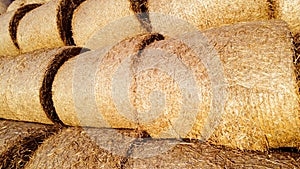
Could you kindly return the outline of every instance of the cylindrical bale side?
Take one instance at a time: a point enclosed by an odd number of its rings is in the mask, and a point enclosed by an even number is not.
[[[0,15],[6,12],[7,9],[11,2],[11,0],[0,0]]]
[[[58,134],[50,138],[43,143],[35,153],[34,157],[32,157],[26,168],[30,169],[31,168],[122,168],[121,166],[123,162],[126,157],[126,153],[131,143],[135,138],[126,136],[122,134],[116,132],[112,129],[96,129],[88,128],[84,129],[71,127],[63,130]],[[103,140],[99,143],[97,143],[97,140]]]
[[[256,21],[261,20],[265,20],[269,19],[268,4],[268,1],[249,0],[251,1],[233,0],[228,0],[224,1],[216,0],[210,0],[206,1],[200,0],[168,0],[164,1],[156,0],[148,0],[148,9],[150,13],[150,19],[151,23],[155,25],[156,20],[152,18],[151,13],[159,13],[163,14],[167,16],[174,16],[179,18],[185,20],[199,29],[204,30],[210,28],[218,27],[224,25],[233,24],[239,22]]]
[[[61,48],[48,50],[42,50],[18,56],[14,58],[1,58],[1,75],[0,81],[1,85],[0,94],[1,92],[0,100],[1,104],[0,111],[0,117],[2,118],[16,120],[51,124],[53,123],[61,123],[56,114],[53,106],[51,86],[55,75],[60,66],[67,60],[72,57],[75,56],[81,52],[81,48],[65,47]]]
[[[113,74],[117,69],[120,63],[127,59],[127,54],[132,54],[137,53],[140,49],[135,45],[140,43],[146,37],[142,36],[131,39],[126,39],[124,43],[120,43],[112,48],[108,48],[101,50],[84,53],[73,58],[68,61],[59,69],[52,85],[54,106],[60,119],[67,125],[76,126],[83,126],[123,128],[136,128],[138,124],[124,116],[120,115],[118,108],[114,106],[114,101],[111,96],[112,92]],[[130,72],[123,72],[125,75],[132,76]],[[128,79],[129,83],[132,79]],[[124,113],[128,113],[125,110]]]
[[[158,140],[146,138],[147,139],[136,139],[127,143],[126,134],[116,135],[113,131],[105,129],[87,129],[70,128],[62,131],[58,134],[45,141],[39,148],[26,166],[26,168],[87,168],[165,168],[176,169],[187,168],[185,169],[194,168],[252,168],[275,168],[279,167],[284,168],[298,168],[299,164],[297,161],[300,155],[296,153],[275,152],[277,151],[266,153],[248,151],[234,150],[210,145],[206,143],[190,143],[180,142],[176,140]],[[100,140],[112,140],[105,143]],[[127,153],[124,154],[125,148]]]
[[[131,10],[131,3],[127,0],[109,1],[97,0],[90,0],[83,3],[75,10],[72,22],[73,36],[76,44],[82,46],[92,49],[99,47],[103,47],[104,45],[111,44],[118,42],[124,39],[146,31],[141,27],[139,22],[134,14],[135,14],[133,10]],[[91,47],[92,43],[94,47]],[[89,46],[85,46],[88,44]]]
[[[50,1],[51,0],[15,0],[8,6],[7,11],[7,12],[17,10],[17,9],[22,7],[26,5],[33,4],[43,4]]]
[[[25,14],[37,7],[41,5],[38,4],[34,4],[30,5],[27,5],[14,11],[8,12],[0,16],[0,45],[1,43],[0,50],[0,56],[9,56],[18,55],[19,53],[19,47],[16,39],[16,35],[18,27],[19,21],[23,18]]]
[[[300,0],[276,0],[278,1],[274,1],[274,9],[277,11],[276,16],[277,19],[281,19],[287,22],[288,23],[290,28],[294,35],[298,33],[300,33]]]
[[[55,133],[57,129],[53,126],[45,125],[30,123],[18,122],[16,121],[0,120],[0,138],[1,136],[0,143],[0,168],[20,168],[24,166],[28,162],[35,151],[42,142],[45,139]]]
[[[71,28],[71,23],[73,12],[77,7],[83,0],[70,0],[72,1],[64,0],[53,0],[30,12],[21,20],[19,25],[18,30],[17,38],[20,49],[22,53],[44,48],[50,48],[59,47],[67,45],[74,45]]]
[[[178,39],[174,37],[157,38],[161,35],[140,35],[133,38],[126,39],[111,48],[107,48],[76,57],[63,65],[55,79],[53,87],[54,95],[54,104],[61,119],[71,125],[78,125],[102,127],[125,128],[137,127],[142,130],[146,130],[152,137],[180,137],[204,140],[210,139],[212,143],[243,149],[260,150],[279,147],[299,147],[300,132],[298,91],[293,60],[294,48],[287,24],[284,21],[271,21],[244,23],[208,30],[201,35],[200,43],[194,44],[197,40],[193,34],[188,34]],[[200,60],[195,51],[196,47],[200,52]],[[216,50],[217,56],[211,51]],[[161,51],[165,51],[169,55],[166,55]]]

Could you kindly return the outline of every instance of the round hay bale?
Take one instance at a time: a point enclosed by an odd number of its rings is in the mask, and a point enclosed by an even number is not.
[[[50,1],[51,0],[15,0],[8,6],[7,11],[7,12],[17,10],[17,9],[29,4],[43,4]]]
[[[33,4],[31,5],[27,5],[14,11],[9,12],[4,14],[0,16],[0,44],[1,42],[0,51],[0,56],[11,56],[19,54],[19,47],[16,39],[17,29],[19,22],[24,16],[27,13],[37,7],[41,5],[37,4]]]
[[[204,31],[210,45],[206,44],[198,44],[202,50],[203,57],[199,60],[195,51],[181,40],[157,34],[140,35],[134,38],[127,39],[110,48],[94,51],[73,58],[62,66],[54,80],[53,87],[53,100],[58,115],[62,121],[69,125],[122,128],[139,128],[146,131],[153,137],[189,138],[204,140],[209,139],[211,143],[242,149],[263,150],[279,147],[299,147],[300,129],[298,95],[298,90],[293,62],[294,48],[287,24],[282,21],[276,21],[244,23]],[[192,71],[192,75],[185,71],[181,74],[166,74],[163,70],[178,72],[184,70],[180,62],[172,59],[173,54]],[[168,52],[171,56],[158,53],[152,54],[153,50]],[[215,49],[220,57],[210,54],[211,46]],[[220,59],[222,65],[213,65],[215,58]],[[195,79],[195,83],[190,83],[188,74]],[[153,66],[162,66],[158,69],[150,68]],[[186,102],[189,98],[200,98]],[[224,70],[224,77],[218,75]],[[183,93],[189,90],[191,95]],[[208,60],[202,58],[207,56]],[[222,96],[227,93],[227,97]],[[192,114],[196,110],[196,114]]]
[[[78,128],[69,128],[63,130],[58,134],[50,138],[43,143],[35,153],[31,160],[26,167],[27,169],[34,168],[121,168],[121,162],[126,154],[127,149],[134,138],[123,140],[122,137],[117,137],[115,133],[110,130],[112,129],[101,129],[103,130],[88,128],[84,129]],[[106,146],[110,145],[113,151],[120,153],[118,154],[113,154],[108,150],[102,149],[100,144],[99,146],[93,139],[102,139],[111,141],[109,142],[105,142]],[[125,141],[129,141],[125,147],[121,147],[119,143],[124,143]],[[89,134],[88,136],[87,131]]]
[[[81,48],[73,47],[65,47],[61,48],[48,50],[42,50],[18,56],[14,58],[1,58],[0,77],[0,82],[1,86],[0,93],[1,93],[0,100],[1,105],[0,112],[0,118],[24,121],[44,123],[48,124],[57,123],[61,123],[56,114],[55,109],[52,104],[52,93],[51,88],[54,77],[58,69],[65,61],[81,52]]]
[[[296,33],[300,33],[300,0],[276,0],[278,1],[274,1],[274,7],[276,11],[277,9],[277,14],[276,18],[279,19],[281,19],[287,22],[288,23],[291,30],[294,34],[295,35]]]
[[[73,12],[81,2],[85,0],[71,0],[73,1],[65,0],[53,0],[30,12],[21,20],[19,24],[17,38],[20,49],[22,53],[44,48],[50,48],[59,47],[67,45],[75,45],[72,37],[72,32],[71,23]]]
[[[131,10],[131,6],[130,1],[126,0],[111,1],[95,0],[90,0],[81,4],[74,12],[72,23],[73,35],[74,40],[77,45],[82,46],[86,45],[90,38],[92,37],[107,25],[116,21],[121,22],[122,27],[116,25],[112,25],[113,29],[107,30],[107,32],[103,33],[101,37],[97,38],[98,39],[97,44],[99,46],[100,40],[106,45],[111,42],[115,40],[120,41],[126,38],[131,35],[133,36],[139,33],[146,32],[140,25],[140,24],[134,15],[136,13]],[[111,39],[105,38],[106,34],[110,35],[107,37],[112,37],[115,39]]]
[[[0,0],[0,15],[6,12],[7,7],[8,7],[11,2],[11,0]]]
[[[58,134],[46,140],[37,150],[31,160],[26,166],[26,168],[115,168],[202,168],[242,168],[246,167],[267,168],[299,168],[299,161],[300,154],[284,152],[271,152],[265,153],[227,149],[228,148],[212,146],[206,143],[201,143],[197,142],[193,143],[179,142],[175,140],[158,140],[145,138],[130,140],[122,140],[123,137],[116,136],[110,129],[97,129],[87,128],[83,129],[77,128],[69,128],[63,130]],[[111,140],[104,145],[97,143],[96,139],[101,140]],[[161,153],[156,152],[159,148],[170,147],[169,149]],[[127,131],[121,135],[131,135]],[[128,141],[125,147],[119,147]],[[114,150],[107,149],[110,145]],[[120,152],[115,155],[116,150]]]
[[[241,0],[227,1],[211,0],[207,1],[197,0],[168,0],[164,1],[156,0],[148,0],[148,9],[150,13],[150,20],[154,25],[155,19],[152,18],[151,13],[161,13],[167,15],[174,16],[179,18],[185,20],[201,30],[203,30],[229,24],[233,24],[239,22],[255,21],[262,20],[266,20],[270,18],[268,12],[268,1],[263,1],[251,0],[246,2]]]
[[[51,135],[56,132],[56,128],[52,126],[38,124],[19,122],[14,121],[0,120],[0,138],[1,136],[0,143],[0,168],[22,168],[30,159],[32,155],[41,143],[45,139]]]

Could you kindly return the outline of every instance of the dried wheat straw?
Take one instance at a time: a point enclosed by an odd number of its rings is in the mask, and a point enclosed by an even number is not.
[[[90,38],[102,31],[101,37],[96,37],[98,45],[105,44],[116,41],[120,41],[126,38],[131,35],[133,36],[137,33],[145,32],[138,21],[134,15],[135,13],[130,8],[130,2],[127,0],[110,1],[96,0],[90,0],[81,4],[74,12],[73,21],[72,20],[73,36],[76,44],[82,46],[87,43],[91,44],[94,40]],[[112,37],[115,39],[109,39],[106,37]],[[122,27],[118,26],[122,24]],[[104,43],[100,43],[100,41]]]
[[[30,11],[39,6],[39,4],[33,4],[31,5],[26,5],[21,8],[17,10],[6,13],[0,16],[0,45],[1,43],[0,50],[0,56],[11,56],[19,54],[19,47],[16,38],[17,29],[19,22],[24,16],[26,13]]]
[[[83,0],[74,0],[70,1],[66,0],[55,0],[49,2],[34,10],[30,12],[21,20],[19,25],[18,30],[17,38],[21,52],[29,52],[38,49],[59,47],[67,45],[74,45],[71,28],[71,21],[73,12],[76,8]]]
[[[211,44],[219,54],[224,72],[224,80],[228,85],[224,86],[228,94],[225,103],[225,113],[217,112],[210,114],[212,107],[211,103],[213,98],[219,98],[213,92],[212,80],[201,60],[197,59],[196,55],[181,41],[168,38],[151,44],[147,42],[148,35],[127,39],[111,48],[102,58],[103,51],[90,52],[72,59],[63,65],[55,78],[53,87],[54,95],[54,104],[60,119],[70,125],[122,128],[128,128],[137,127],[147,131],[152,137],[182,137],[207,140],[209,136],[212,143],[241,149],[262,150],[279,147],[299,147],[300,129],[299,115],[298,92],[293,62],[294,48],[287,24],[282,21],[271,21],[267,22],[260,22],[244,23],[208,30],[204,32]],[[193,123],[190,132],[186,135],[179,130],[187,126],[181,126],[176,119],[179,115],[182,104],[180,99],[184,99],[177,83],[171,77],[160,71],[154,69],[140,73],[138,77],[132,75],[142,67],[152,64],[152,57],[140,53],[141,47],[147,49],[159,49],[173,54],[182,59],[184,63],[194,71],[197,84],[197,90],[200,97],[199,103],[191,103],[185,110],[190,113],[188,107],[197,107],[199,111],[197,117],[187,118],[185,124]],[[164,115],[154,114],[155,120],[143,122],[146,114],[142,114],[154,105],[163,106],[160,99],[150,99],[154,89],[166,93]],[[173,67],[178,68],[181,66],[172,61]],[[139,53],[140,57],[127,59]],[[169,132],[171,128],[175,128],[175,132]],[[164,63],[163,60],[157,60],[157,63]],[[158,98],[164,95],[153,95]],[[219,70],[207,70],[215,71],[217,75]],[[202,49],[209,49],[209,46],[205,47]],[[129,97],[123,94],[127,92]],[[215,130],[216,124],[220,124]]]
[[[0,15],[6,12],[6,11],[8,7],[11,2],[10,0],[0,0]]]
[[[1,92],[0,101],[1,105],[0,112],[0,118],[24,121],[44,123],[50,124],[53,123],[61,123],[56,114],[53,105],[51,95],[51,85],[56,72],[63,63],[68,59],[80,53],[82,48],[65,47],[51,50],[43,50],[18,56],[14,58],[10,58],[2,57],[0,71],[1,71],[0,80],[1,85],[0,94]]]
[[[26,168],[104,168],[168,168],[172,169],[191,168],[279,168],[296,168],[300,167],[297,160],[300,155],[295,153],[283,153],[272,152],[266,153],[242,151],[213,146],[205,143],[186,143],[182,142],[178,144],[177,140],[164,140],[138,139],[134,142],[125,143],[124,135],[122,136],[118,135],[113,131],[105,129],[88,129],[70,128],[62,131],[58,134],[45,141],[39,148],[31,159]],[[95,140],[112,140],[104,144],[100,144]],[[109,150],[110,147],[121,151],[117,154],[114,154],[115,150]],[[124,156],[124,148],[127,148],[127,156]],[[161,153],[159,150],[170,147]],[[124,145],[124,147],[119,146]]]
[[[291,30],[294,34],[295,35],[296,33],[300,33],[300,0],[277,0],[273,3],[275,7],[274,7],[276,11],[277,11],[276,16],[277,19],[281,19],[287,22],[288,23]]]
[[[17,10],[17,9],[29,4],[43,4],[50,1],[51,0],[15,0],[8,6],[7,11],[7,12]]]

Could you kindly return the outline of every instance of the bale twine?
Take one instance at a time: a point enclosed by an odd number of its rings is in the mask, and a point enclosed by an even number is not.
[[[228,148],[212,146],[205,143],[189,143],[179,142],[175,140],[166,140],[138,139],[134,142],[126,143],[127,155],[123,156],[124,148],[119,146],[125,143],[120,137],[116,137],[115,133],[107,129],[95,129],[87,128],[83,129],[75,128],[70,128],[62,131],[58,134],[50,138],[43,143],[35,153],[31,160],[26,166],[27,169],[34,168],[173,168],[249,168],[299,168],[298,161],[300,156],[296,153],[274,152],[265,153],[245,151],[226,149]],[[96,143],[95,138],[99,140],[103,139],[106,140],[110,138],[111,142],[107,142],[106,146]],[[116,149],[120,149],[120,153],[116,154],[107,149],[108,145]],[[160,153],[155,152],[160,148],[166,147],[170,145],[170,149]],[[94,134],[87,135],[89,132]]]
[[[43,4],[50,1],[51,0],[15,0],[8,6],[7,11],[7,12],[17,10],[19,8],[23,7],[24,5],[33,4]]]
[[[209,138],[211,143],[242,149],[261,150],[278,147],[299,147],[300,129],[298,95],[298,91],[293,62],[294,48],[287,24],[281,21],[243,23],[209,30],[204,33],[211,45],[202,47],[203,56],[212,45],[218,53],[222,65],[211,65],[210,69],[219,66],[220,70],[207,70],[202,60],[198,59],[195,53],[186,45],[182,41],[162,36],[158,34],[142,35],[124,40],[113,47],[84,54],[70,60],[61,67],[53,83],[53,96],[54,104],[58,114],[62,121],[69,125],[77,125],[101,127],[126,128],[136,127],[146,131],[153,137],[179,137],[205,140]],[[173,77],[155,69],[140,72],[138,77],[134,75],[144,68],[159,63],[163,65],[169,65],[170,70],[183,69],[174,59],[163,61],[170,56],[155,57],[151,55],[151,49],[166,51],[176,56],[193,71],[196,82],[195,89],[201,99],[183,106],[181,99],[189,99],[181,93],[187,88],[182,90]],[[228,95],[224,100],[224,114],[220,108],[222,100],[215,101],[214,99],[219,98],[214,91],[218,91],[218,86],[210,86],[223,78],[216,75],[223,69],[224,73],[225,88]],[[181,74],[178,80],[187,80],[185,75]],[[195,116],[191,115],[194,109],[200,110]],[[210,79],[211,75],[220,79]],[[142,52],[145,48],[148,52]],[[189,133],[185,131],[190,128]]]
[[[295,35],[296,33],[300,33],[300,1],[298,0],[278,0],[273,2],[274,10],[278,11],[277,12],[275,17],[278,19],[281,19],[287,22],[288,23],[291,30],[294,34]]]
[[[148,6],[149,12],[158,13],[161,13],[166,15],[175,16],[182,19],[187,21],[202,30],[229,24],[233,24],[239,22],[265,20],[269,19],[268,5],[268,1],[263,1],[251,0],[246,2],[241,0],[227,1],[211,0],[207,1],[197,0],[179,0],[168,0],[164,1],[156,0],[148,0]],[[151,22],[156,22],[152,18],[150,13],[150,18]]]
[[[56,132],[56,129],[52,126],[38,124],[19,122],[14,121],[0,120],[0,129],[1,127],[0,135],[1,139],[0,140],[0,168],[22,168],[30,159],[32,155],[41,143],[45,139],[51,135]]]
[[[10,56],[19,54],[19,48],[16,37],[17,32],[17,28],[20,20],[24,17],[25,14],[39,6],[41,6],[38,4],[34,4],[30,5],[27,5],[14,11],[9,12],[4,14],[0,16],[0,45],[1,43],[0,50],[0,56]]]
[[[68,59],[80,53],[82,48],[63,47],[63,48],[48,50],[41,50],[11,58],[2,57],[0,71],[1,71],[0,80],[1,87],[0,92],[1,93],[0,100],[1,105],[0,112],[0,118],[24,121],[44,123],[48,124],[57,123],[61,124],[61,123],[56,114],[52,101],[51,87],[55,75],[60,66]]]
[[[65,0],[53,0],[30,12],[21,20],[18,29],[17,39],[21,50],[21,52],[29,52],[38,49],[59,47],[67,45],[74,45],[71,28],[71,23],[73,12],[80,3],[85,0],[71,0],[73,1]]]
[[[81,4],[74,12],[72,23],[73,35],[74,40],[77,45],[82,46],[86,45],[90,38],[92,37],[100,31],[105,28],[106,25],[116,22],[122,22],[121,27],[118,25],[113,25],[109,28],[113,28],[113,31],[110,29],[103,33],[101,37],[97,37],[97,42],[99,46],[100,40],[106,45],[111,42],[115,40],[120,41],[126,38],[131,35],[133,36],[137,33],[141,33],[146,31],[140,26],[140,24],[134,15],[135,13],[131,8],[131,3],[127,0],[110,1],[96,0],[90,0]],[[108,37],[112,37],[115,39],[108,39],[105,34],[109,34]]]
[[[0,15],[6,12],[6,10],[9,5],[11,1],[9,0],[0,0]]]

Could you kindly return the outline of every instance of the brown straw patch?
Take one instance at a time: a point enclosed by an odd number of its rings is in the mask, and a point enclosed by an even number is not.
[[[0,168],[23,168],[26,164],[32,157],[35,151],[42,142],[50,136],[55,134],[59,130],[53,126],[45,125],[30,123],[18,122],[14,121],[0,120],[0,127],[1,129],[0,134],[1,138],[0,155]]]
[[[34,9],[42,5],[43,4],[28,4],[30,5],[25,5],[17,9],[17,10],[14,15],[12,20],[10,21],[10,25],[9,29],[10,35],[13,41],[13,42],[18,49],[19,49],[19,46],[17,40],[17,28],[19,24],[19,22],[25,15],[25,14]]]
[[[148,4],[148,0],[130,0],[131,5],[131,9],[135,14],[137,18],[141,24],[148,32],[152,32],[152,28],[151,23],[149,16]]]

